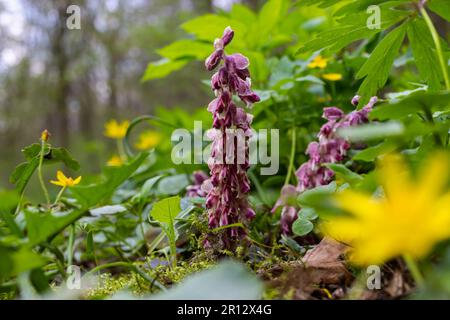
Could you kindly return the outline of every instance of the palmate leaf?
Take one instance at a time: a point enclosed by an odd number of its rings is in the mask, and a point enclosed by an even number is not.
[[[404,23],[392,31],[385,37],[381,41],[371,54],[369,58],[360,69],[356,75],[357,79],[365,78],[360,87],[358,93],[362,98],[360,102],[360,105],[367,103],[371,96],[375,95],[379,88],[383,87],[387,80],[394,60],[402,44],[405,34],[407,24]]]
[[[338,19],[339,25],[331,30],[327,30],[320,33],[313,39],[307,42],[301,47],[298,49],[297,54],[312,52],[323,49],[330,53],[335,52],[358,40],[369,38],[399,22],[408,15],[408,11],[404,11],[396,10],[395,7],[403,2],[401,1],[397,1],[393,2],[387,2],[380,5],[381,18],[380,28],[370,29],[367,26],[367,20],[369,16],[366,12],[365,7],[363,11],[350,12],[341,19]]]
[[[441,72],[439,66],[438,58],[434,49],[435,47],[431,36],[424,21],[420,19],[415,19],[408,24],[407,33],[413,53],[414,59],[420,75],[426,82],[430,90],[438,90],[440,87]]]

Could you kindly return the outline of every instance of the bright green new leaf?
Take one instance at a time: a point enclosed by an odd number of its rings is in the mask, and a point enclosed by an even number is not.
[[[325,165],[325,166],[332,170],[333,170],[337,177],[343,180],[351,185],[355,184],[363,179],[362,178],[359,174],[358,174],[352,171],[342,164],[330,163],[326,164]]]
[[[175,219],[178,214],[181,210],[180,203],[180,196],[175,196],[173,197],[169,197],[155,203],[153,206],[151,213],[151,217],[155,220],[159,222],[168,224],[173,225]]]
[[[450,21],[450,1],[446,0],[431,0],[427,2],[427,6],[433,11],[448,21]]]
[[[172,43],[169,45],[158,50],[158,53],[165,58],[172,60],[176,60],[182,58],[193,58],[197,59],[202,60],[209,56],[209,55],[213,50],[212,44],[208,43],[202,42],[189,39],[184,39]]]
[[[239,38],[242,37],[246,34],[247,29],[246,25],[238,20],[231,19],[226,17],[213,14],[207,14],[188,21],[181,26],[186,32],[193,34],[199,39],[208,41],[212,43],[215,39],[220,37],[223,33],[224,29],[229,26],[235,31],[235,35],[236,39],[232,40],[235,45],[237,39],[239,43]]]
[[[146,81],[156,79],[163,78],[171,73],[180,69],[188,63],[192,59],[184,58],[185,59],[176,60],[162,59],[156,62],[149,63],[141,80],[142,81]]]

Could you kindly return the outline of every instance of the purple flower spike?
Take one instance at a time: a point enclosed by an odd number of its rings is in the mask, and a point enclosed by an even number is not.
[[[251,128],[252,116],[236,106],[231,97],[236,94],[247,106],[259,101],[259,97],[251,90],[250,74],[248,70],[249,62],[248,58],[238,53],[226,56],[224,49],[233,39],[234,33],[231,28],[227,26],[221,39],[216,39],[214,46],[215,50],[205,61],[206,68],[210,71],[216,68],[223,62],[219,70],[211,77],[211,85],[216,97],[208,106],[208,111],[212,113],[214,132],[208,132],[208,137],[212,138],[211,151],[211,157],[208,161],[211,178],[202,183],[202,191],[207,193],[206,202],[209,225],[211,229],[236,223],[245,223],[254,218],[255,214],[254,210],[250,208],[247,197],[250,190],[250,182],[247,176],[247,171],[249,167],[249,151],[248,140],[251,136]],[[245,234],[241,228],[227,228],[220,236],[220,246],[232,249],[236,244],[236,240]],[[211,235],[209,234],[207,243],[211,246],[214,242]],[[234,131],[232,136],[230,130]]]
[[[195,171],[192,176],[193,176],[193,185],[189,185],[186,189],[186,197],[205,197],[206,193],[204,189],[202,187],[202,183],[209,178],[207,174],[205,172],[201,171]]]
[[[325,163],[337,163],[343,161],[347,153],[351,146],[350,142],[336,135],[336,130],[340,128],[359,125],[369,121],[368,115],[377,101],[377,97],[372,97],[367,105],[360,110],[353,111],[345,115],[342,110],[336,107],[330,107],[324,108],[323,117],[329,121],[321,127],[318,136],[318,142],[311,142],[306,149],[306,153],[309,157],[308,161],[302,164],[296,172],[298,183],[295,191],[297,194],[309,189],[319,186],[329,184],[335,176],[333,171],[324,166]],[[292,204],[287,203],[285,193],[292,192],[293,186],[288,185],[282,188],[282,193],[271,212],[282,206],[281,226],[282,232],[286,234],[291,234],[291,225],[297,218],[296,212],[301,209]],[[352,105],[357,105],[361,97],[355,96],[352,100]]]
[[[328,107],[323,109],[323,118],[327,119],[328,120],[337,120],[343,117],[344,116],[344,112],[340,109],[336,107]]]
[[[229,25],[228,27],[226,27],[222,36],[223,45],[225,46],[229,44],[232,40],[234,36],[234,32]]]

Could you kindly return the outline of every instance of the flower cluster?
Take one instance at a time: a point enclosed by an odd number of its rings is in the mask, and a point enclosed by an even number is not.
[[[237,107],[232,100],[233,95],[236,95],[249,107],[254,103],[259,101],[259,97],[251,89],[251,85],[249,69],[249,60],[244,56],[238,53],[226,55],[223,49],[233,40],[234,32],[228,26],[220,39],[216,39],[214,43],[215,50],[205,61],[206,68],[210,71],[221,65],[220,69],[212,76],[211,86],[215,93],[216,97],[208,106],[208,111],[213,114],[213,125],[214,129],[210,130],[209,135],[212,139],[211,156],[208,162],[211,178],[203,183],[203,190],[207,193],[206,206],[208,210],[209,226],[215,228],[249,220],[255,216],[255,212],[249,207],[247,194],[250,190],[250,184],[246,172],[249,167],[248,140],[251,136],[251,128],[252,116],[246,113],[244,109]],[[227,248],[230,244],[230,238],[236,238],[241,234],[237,228],[229,228],[223,235],[221,244]]]
[[[296,173],[298,180],[297,190],[301,192],[321,185],[325,185],[331,182],[334,175],[333,171],[323,166],[324,163],[336,163],[342,161],[350,148],[349,141],[336,135],[338,129],[365,123],[369,121],[368,116],[377,100],[377,97],[372,97],[367,105],[360,110],[353,111],[346,115],[342,110],[336,107],[332,107],[324,108],[323,117],[329,121],[322,126],[318,135],[318,142],[310,142],[305,153],[309,156],[309,160],[300,167]],[[352,103],[356,105],[360,98],[357,96],[352,99]]]
[[[186,197],[204,197],[206,196],[206,192],[202,189],[202,185],[204,181],[205,181],[209,178],[207,174],[199,169],[199,171],[195,171],[192,176],[193,180],[193,184],[186,187]]]
[[[296,173],[298,179],[298,183],[296,188],[290,185],[283,187],[280,198],[272,210],[273,213],[280,207],[282,207],[281,220],[281,226],[282,232],[286,234],[290,233],[292,224],[297,218],[297,211],[295,206],[286,202],[287,198],[295,197],[295,195],[309,189],[328,184],[332,181],[334,174],[332,170],[324,166],[325,163],[337,163],[343,160],[351,146],[349,141],[336,135],[336,131],[340,128],[359,125],[369,121],[368,115],[377,101],[377,97],[372,97],[367,105],[359,110],[355,110],[346,115],[342,110],[336,107],[328,107],[323,109],[323,116],[327,121],[321,128],[318,134],[318,141],[311,142],[306,149],[306,153],[309,157],[309,160],[300,166]],[[355,96],[351,102],[355,107],[359,102],[360,96]]]

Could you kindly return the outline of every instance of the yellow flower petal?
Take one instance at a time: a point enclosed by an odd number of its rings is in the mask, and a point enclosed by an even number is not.
[[[324,69],[327,65],[327,63],[328,59],[324,58],[319,55],[318,55],[307,65],[309,69],[310,68],[317,68]]]
[[[107,137],[114,139],[121,139],[125,137],[127,130],[129,126],[129,122],[127,121],[123,121],[122,123],[118,123],[115,119],[108,121],[105,125],[105,130],[104,135]]]
[[[123,163],[122,159],[117,155],[112,156],[107,162],[107,165],[110,166],[121,166]]]
[[[369,194],[362,194],[348,189],[337,195],[335,200],[338,207],[352,215],[333,217],[321,224],[321,230],[336,239],[350,244],[352,248],[351,258],[353,262],[363,265],[378,264],[385,262],[395,257],[407,254],[416,260],[424,257],[439,242],[450,238],[450,192],[448,188],[448,173],[450,169],[450,162],[447,157],[437,154],[425,163],[420,179],[413,181],[405,164],[399,156],[394,155],[384,156],[378,167],[379,179],[384,191],[384,196],[376,198]]]
[[[80,176],[76,178],[73,182],[74,186],[75,185],[79,184],[82,178],[81,176]]]
[[[342,74],[336,73],[326,73],[328,74],[323,74],[322,77],[323,78],[330,81],[338,81],[342,79]]]
[[[152,148],[158,145],[161,140],[161,134],[155,131],[148,131],[141,134],[138,141],[134,146],[140,150],[147,150]]]
[[[65,184],[59,181],[52,180],[49,182],[55,185],[62,186],[63,186],[64,188]]]

